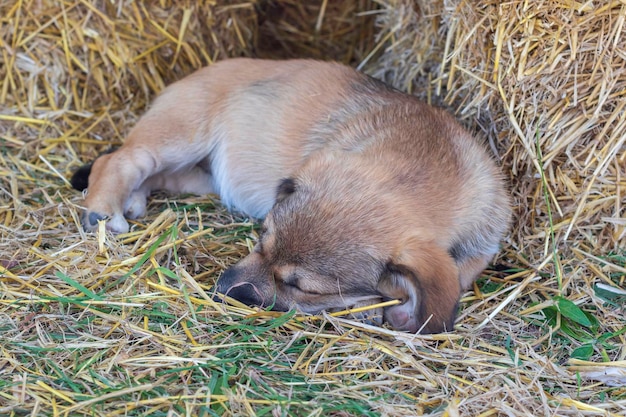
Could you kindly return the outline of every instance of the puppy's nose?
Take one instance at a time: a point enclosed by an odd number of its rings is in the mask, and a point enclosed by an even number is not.
[[[254,286],[250,283],[246,282],[242,282],[235,285],[227,290],[224,294],[241,302],[249,306],[255,306],[264,307],[262,298],[258,295],[256,293]]]
[[[218,280],[216,286],[217,292],[221,293],[237,300],[249,306],[263,306],[263,298],[256,286],[249,282],[239,280],[239,274],[235,267],[231,267],[226,270]]]

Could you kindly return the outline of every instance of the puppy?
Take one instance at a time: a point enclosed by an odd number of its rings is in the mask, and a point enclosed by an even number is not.
[[[106,228],[117,234],[130,230],[126,219],[144,216],[147,196],[156,189],[177,193],[217,193],[228,208],[255,218],[265,218],[261,235],[252,253],[225,272],[217,282],[217,290],[250,305],[285,311],[294,308],[310,313],[384,299],[399,299],[401,303],[385,308],[383,318],[398,331],[432,333],[452,330],[461,291],[467,289],[496,253],[510,219],[510,203],[501,174],[487,153],[451,116],[338,63],[307,60],[272,61],[241,58],[223,61],[202,69],[166,88],[130,133],[122,148],[95,159],[88,178],[88,190],[82,219],[85,230],[95,230],[99,220],[107,220]],[[71,181],[78,186],[90,169],[78,172]]]

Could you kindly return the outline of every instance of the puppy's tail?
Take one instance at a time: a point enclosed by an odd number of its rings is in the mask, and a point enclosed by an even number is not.
[[[88,188],[88,180],[92,167],[93,161],[78,168],[71,177],[70,182],[73,188],[79,191],[83,191]],[[118,149],[116,147],[112,147],[98,156],[111,153]]]

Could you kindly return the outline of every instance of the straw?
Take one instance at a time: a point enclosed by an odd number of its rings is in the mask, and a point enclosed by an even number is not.
[[[0,1],[0,385],[0,415],[177,415],[436,416],[626,415],[626,391],[624,387],[626,255],[625,186],[626,95],[624,2],[453,0],[302,1],[284,0],[189,2],[27,1]],[[300,313],[268,312],[238,304],[215,301],[212,287],[222,271],[249,253],[259,235],[256,223],[226,211],[214,196],[152,196],[146,218],[134,221],[126,235],[88,234],[79,227],[82,196],[66,183],[77,167],[121,142],[163,86],[217,60],[243,55],[265,57],[310,57],[343,61],[451,111],[482,140],[501,165],[514,196],[514,222],[493,265],[463,298],[454,333],[427,336],[407,334],[370,324],[349,311],[308,316]]]

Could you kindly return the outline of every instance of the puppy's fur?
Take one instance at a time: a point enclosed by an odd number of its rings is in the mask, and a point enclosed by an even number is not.
[[[483,149],[451,116],[340,64],[306,60],[277,61],[232,59],[204,68],[165,89],[129,135],[121,149],[97,158],[90,171],[83,223],[87,231],[95,229],[99,220],[107,219],[107,229],[117,233],[128,231],[127,219],[145,215],[147,197],[155,188],[176,193],[217,193],[228,208],[264,220],[262,235],[252,254],[222,274],[216,289],[244,302],[280,310],[295,308],[312,313],[379,299],[399,299],[402,303],[385,309],[384,318],[396,330],[436,332],[452,330],[461,289],[468,288],[498,250],[498,245],[509,224],[510,203],[498,169]],[[78,185],[82,172],[72,181]]]

